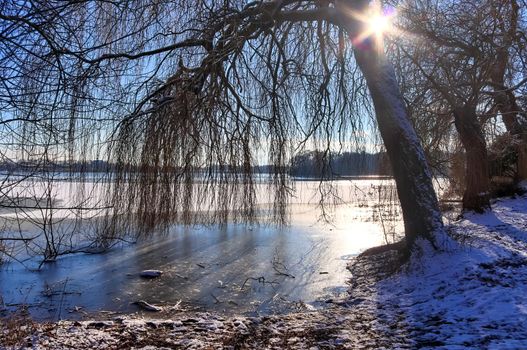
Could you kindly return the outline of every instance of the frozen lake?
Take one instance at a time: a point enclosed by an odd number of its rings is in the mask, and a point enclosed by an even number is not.
[[[378,190],[380,186],[392,192],[394,184],[389,180],[360,179],[335,182],[341,200],[330,208],[331,223],[320,220],[317,192],[318,181],[297,181],[295,185],[297,196],[291,200],[291,223],[286,226],[229,224],[223,227],[214,226],[172,227],[167,234],[159,234],[134,244],[117,246],[105,254],[79,254],[62,256],[55,262],[43,264],[40,270],[32,271],[15,262],[6,263],[0,269],[0,291],[2,306],[8,310],[25,305],[34,317],[40,319],[79,318],[102,311],[119,313],[140,312],[134,301],[143,300],[156,305],[169,306],[179,304],[182,308],[229,313],[262,314],[285,312],[304,308],[323,307],[329,301],[346,295],[346,283],[350,276],[346,269],[347,260],[369,247],[385,243],[385,232],[400,233],[402,228],[397,208],[391,203],[379,201]],[[146,269],[158,269],[164,272],[160,278],[148,280],[139,277],[139,273]],[[26,261],[25,266],[37,266],[38,256]],[[13,212],[4,212],[4,217],[13,217]],[[68,219],[63,219],[60,224],[67,225]],[[26,234],[31,234],[29,224]]]

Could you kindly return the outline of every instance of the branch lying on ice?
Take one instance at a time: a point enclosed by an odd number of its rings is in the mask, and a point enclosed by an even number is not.
[[[295,279],[295,276],[286,272],[283,271],[288,269],[287,268],[279,259],[276,255],[273,257],[272,264],[273,268],[277,274],[291,278]]]
[[[276,284],[280,284],[279,282],[272,280],[274,281],[267,281],[264,276],[262,276],[257,278],[251,277],[246,278],[246,279],[240,288],[240,290],[243,290],[247,282],[250,280],[256,281],[265,285],[266,284],[270,284],[274,286]]]

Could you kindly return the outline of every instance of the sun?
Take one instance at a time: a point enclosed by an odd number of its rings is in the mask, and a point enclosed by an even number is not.
[[[375,37],[378,39],[382,39],[384,36],[393,32],[393,28],[392,23],[396,14],[395,8],[389,7],[383,8],[379,1],[374,1],[370,6],[370,8],[366,16],[364,21],[366,26],[366,35]]]
[[[368,27],[368,31],[376,36],[383,35],[389,31],[391,26],[391,17],[386,14],[380,13],[376,13],[369,19],[367,23]]]
[[[392,23],[396,14],[395,8],[391,7],[385,8],[383,9],[379,1],[373,1],[366,12],[362,13],[350,13],[351,16],[363,23],[363,30],[354,39],[354,43],[359,44],[366,42],[372,39],[381,47],[383,38],[388,35],[396,32]]]

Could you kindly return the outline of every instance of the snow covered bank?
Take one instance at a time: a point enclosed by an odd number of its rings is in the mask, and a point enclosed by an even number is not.
[[[367,280],[359,281],[359,287],[351,291],[356,298],[367,296],[361,305],[376,313],[376,319],[380,324],[397,325],[396,332],[403,328],[408,347],[441,347],[447,349],[514,349],[527,348],[527,196],[514,199],[502,199],[493,203],[493,211],[482,215],[470,214],[463,219],[451,224],[449,228],[452,235],[462,244],[453,251],[422,258],[418,267],[414,265],[368,287]],[[358,276],[363,276],[366,271],[385,266],[382,262],[371,261],[361,262],[363,270]]]
[[[505,199],[493,203],[493,212],[482,215],[469,215],[449,226],[450,233],[463,244],[449,252],[423,257],[419,266],[413,265],[394,272],[388,255],[358,259],[349,267],[353,274],[350,299],[326,310],[256,318],[240,317],[223,317],[208,313],[182,313],[174,315],[171,320],[148,320],[114,319],[108,322],[92,321],[75,322],[69,321],[52,324],[27,324],[25,329],[3,326],[0,335],[0,343],[6,348],[17,343],[17,347],[65,349],[72,348],[120,349],[127,348],[258,348],[281,349],[287,348],[310,349],[338,348],[349,349],[433,348],[454,349],[519,349],[527,347],[527,195],[513,199]]]

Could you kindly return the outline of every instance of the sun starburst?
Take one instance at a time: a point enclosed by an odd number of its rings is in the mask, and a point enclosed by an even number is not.
[[[387,35],[395,33],[394,27],[392,23],[395,16],[396,16],[396,12],[395,8],[391,7],[383,9],[379,1],[372,2],[367,11],[362,13],[352,12],[350,13],[351,17],[361,22],[363,28],[361,32],[354,38],[353,43],[360,46],[366,42],[367,43],[374,40],[376,44],[382,44],[383,38]],[[382,47],[382,45],[376,45],[378,48]]]

